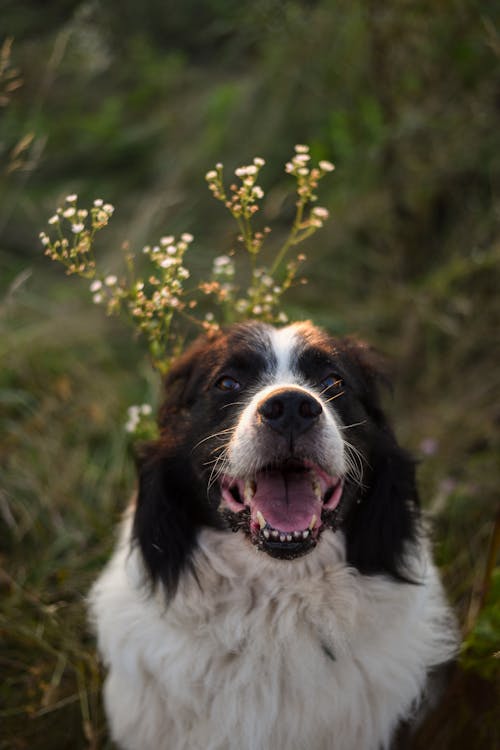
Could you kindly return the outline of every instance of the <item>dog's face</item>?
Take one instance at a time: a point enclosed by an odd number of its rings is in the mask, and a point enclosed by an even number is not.
[[[383,463],[396,462],[399,474],[390,481],[404,485],[406,496],[388,526],[415,500],[412,463],[398,448],[380,409],[375,384],[378,376],[368,348],[351,340],[333,339],[307,322],[280,329],[251,322],[198,341],[177,361],[166,381],[166,398],[160,414],[161,439],[150,448],[141,468],[141,482],[135,529],[148,569],[167,580],[182,568],[182,550],[192,550],[198,528],[207,525],[234,531],[241,535],[241,544],[252,545],[263,554],[290,560],[309,553],[320,543],[322,531],[342,527],[347,534],[359,523],[360,508],[381,478],[375,469]],[[377,513],[372,510],[374,535],[381,532],[376,527]],[[407,522],[403,522],[403,536],[412,537]],[[364,545],[360,533],[351,549]],[[390,543],[401,551],[404,542],[397,539]],[[381,549],[382,558],[390,553]]]

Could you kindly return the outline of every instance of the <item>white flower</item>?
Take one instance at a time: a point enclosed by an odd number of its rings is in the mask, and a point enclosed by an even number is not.
[[[327,219],[329,216],[329,211],[325,208],[321,207],[317,206],[319,207],[314,207],[312,210],[312,214],[317,217],[321,219]]]
[[[102,207],[103,205],[103,200],[101,199],[95,199],[93,203],[94,206],[98,208]]]
[[[146,403],[147,404],[142,404],[142,406],[140,408],[140,412],[144,415],[149,415],[152,413],[152,409],[151,405]]]
[[[192,242],[194,238],[192,234],[188,233],[184,233],[181,235],[181,239],[188,244]]]
[[[176,260],[172,258],[163,258],[165,259],[161,260],[159,265],[163,268],[168,268],[176,264]]]
[[[71,194],[66,197],[66,202],[71,203],[76,202],[78,198],[78,195],[76,194]]]
[[[280,312],[278,316],[278,322],[283,323],[287,323],[288,321],[288,317],[284,312]]]
[[[243,166],[238,168],[235,171],[235,175],[238,177],[244,177],[247,173],[247,168]]]
[[[252,310],[253,313],[257,315],[261,314],[262,312],[263,311],[261,306],[259,305],[255,305]]]
[[[87,217],[88,213],[89,212],[85,209],[80,209],[82,210],[78,210],[77,214],[79,219],[84,219]]]
[[[63,211],[62,214],[65,218],[69,218],[75,215],[76,211],[77,210],[73,207],[70,207]]]
[[[84,230],[84,224],[82,223],[75,223],[77,224],[73,224],[71,228],[73,233],[77,234]]]
[[[295,151],[300,154],[303,154],[308,152],[309,150],[309,146],[300,144],[296,144],[298,145],[295,145]]]
[[[307,176],[309,173],[309,169],[305,168],[306,167],[302,167],[298,169],[298,174],[302,176]]]
[[[174,245],[169,245],[166,249],[166,253],[169,255],[175,255],[177,252],[177,247]]]
[[[108,203],[103,205],[103,210],[106,214],[111,215],[114,211],[114,206]]]
[[[107,286],[113,286],[117,283],[117,279],[116,275],[109,275],[105,277],[104,282]]]
[[[253,162],[255,166],[260,167],[264,166],[265,162],[265,160],[264,159],[259,157],[255,157],[253,161]]]
[[[214,314],[210,312],[207,312],[205,316],[205,320],[208,322],[212,322],[214,319]]]
[[[335,169],[334,165],[330,162],[326,160],[320,160],[319,165],[320,169],[326,172],[330,172],[334,170]]]
[[[48,223],[52,225],[53,225],[59,222],[60,220],[59,216],[56,214],[49,218]]]
[[[93,301],[95,304],[99,304],[102,302],[103,298],[102,294],[98,293],[97,293],[93,295]]]
[[[39,235],[42,245],[47,246],[50,244],[50,240],[48,236],[43,232],[42,231]]]
[[[214,268],[220,269],[227,265],[231,264],[231,258],[227,255],[223,255],[215,258],[213,262]]]
[[[252,192],[255,197],[259,199],[263,198],[264,194],[264,192],[261,187],[257,185],[256,187],[255,185],[252,191]]]
[[[90,285],[90,291],[92,292],[96,292],[102,288],[102,284],[100,280],[94,280]]]
[[[144,246],[142,252],[145,254],[149,254],[151,252],[151,248],[148,244],[147,246]]]
[[[163,246],[167,246],[172,244],[175,240],[176,239],[172,236],[165,236],[160,238],[160,245]]]
[[[249,175],[254,175],[256,174],[258,170],[256,165],[254,164],[253,164],[246,167],[246,174]]]
[[[217,173],[215,170],[211,170],[207,172],[205,176],[205,179],[209,181],[213,180],[217,178]]]

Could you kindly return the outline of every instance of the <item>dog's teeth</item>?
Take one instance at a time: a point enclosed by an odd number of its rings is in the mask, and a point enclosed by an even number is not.
[[[286,535],[281,533],[279,537],[281,542],[285,542],[286,538]]]
[[[290,542],[292,541],[292,536],[291,534],[287,534],[286,539],[289,543]]]
[[[260,511],[257,511],[256,516],[258,522],[261,530],[265,528],[267,524],[267,523],[263,515]]]
[[[310,529],[308,530],[312,530],[316,524],[317,518],[315,514],[313,514],[308,528]]]
[[[302,533],[299,531],[295,531],[294,530],[293,535],[296,539],[300,537],[301,537]]]
[[[313,476],[311,482],[312,480],[312,486],[314,493],[319,500],[322,500],[322,495],[321,486],[316,476]]]
[[[246,480],[244,490],[245,499],[249,501],[252,499],[255,494],[256,490],[256,483],[252,480]]]
[[[264,537],[267,539],[271,538],[270,537],[270,533],[268,529],[264,529],[263,532]]]
[[[271,534],[274,539],[277,539],[279,536],[279,532],[277,530],[273,530],[272,529]]]
[[[309,530],[306,530],[302,532],[302,535],[303,539],[307,539],[309,535]]]

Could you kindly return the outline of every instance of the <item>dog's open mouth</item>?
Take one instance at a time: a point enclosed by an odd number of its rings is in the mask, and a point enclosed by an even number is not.
[[[221,480],[221,492],[233,528],[244,528],[256,546],[274,557],[289,559],[305,554],[316,545],[322,530],[324,515],[331,515],[340,502],[343,489],[343,481],[341,477],[330,475],[311,461],[289,461],[280,466],[269,466],[260,471],[251,479],[243,480],[224,475]]]

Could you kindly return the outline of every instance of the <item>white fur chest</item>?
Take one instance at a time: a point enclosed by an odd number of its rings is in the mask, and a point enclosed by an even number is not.
[[[318,548],[300,561],[276,562],[242,542],[238,535],[204,530],[195,561],[200,586],[190,574],[182,577],[177,597],[166,606],[161,590],[149,598],[141,584],[142,572],[136,550],[130,554],[124,540],[91,592],[91,607],[96,621],[100,650],[109,669],[105,695],[114,740],[129,750],[229,750],[236,747],[247,750],[374,750],[387,744],[399,719],[406,718],[425,687],[427,669],[452,655],[454,643],[451,631],[442,625],[449,615],[432,564],[426,561],[425,583],[418,586],[395,583],[379,577],[362,577],[343,563],[343,535],[326,532]],[[126,523],[123,540],[131,533]]]

